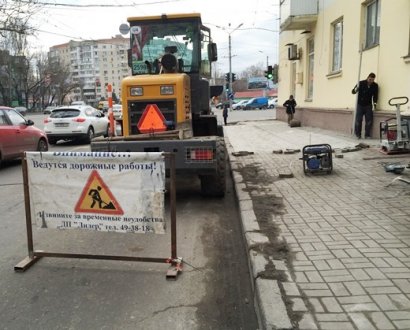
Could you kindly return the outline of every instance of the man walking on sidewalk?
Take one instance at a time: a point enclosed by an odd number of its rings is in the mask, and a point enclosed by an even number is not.
[[[366,80],[359,81],[359,84],[354,87],[352,91],[352,95],[358,93],[358,97],[356,110],[355,125],[355,135],[359,140],[361,136],[363,116],[365,117],[365,138],[371,138],[371,131],[373,120],[373,107],[375,110],[378,99],[378,84],[374,82],[376,76],[374,73],[370,73]]]
[[[292,120],[293,120],[295,112],[295,108],[297,104],[293,96],[294,95],[290,95],[289,99],[284,102],[283,106],[286,107],[286,111],[288,118],[288,125],[290,126]]]
[[[224,104],[223,107],[223,111],[224,125],[227,125],[227,120],[228,114],[229,104]]]

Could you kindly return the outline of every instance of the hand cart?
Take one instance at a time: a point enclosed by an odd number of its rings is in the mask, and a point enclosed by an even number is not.
[[[302,155],[304,173],[311,173],[324,172],[330,174],[332,170],[332,147],[328,144],[318,144],[314,145],[308,145],[304,147],[303,146]]]

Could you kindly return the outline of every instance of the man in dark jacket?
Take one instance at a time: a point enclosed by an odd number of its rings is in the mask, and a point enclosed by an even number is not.
[[[224,125],[227,125],[227,120],[228,114],[229,104],[225,103],[223,106],[223,111]]]
[[[373,121],[373,106],[375,109],[378,99],[378,84],[374,82],[376,76],[374,73],[370,73],[366,80],[359,81],[359,86],[355,86],[352,91],[352,95],[358,93],[358,98],[356,110],[355,125],[355,133],[356,137],[360,139],[361,135],[363,116],[365,117],[365,138],[370,138],[371,134],[371,130]]]
[[[290,125],[291,120],[294,118],[295,108],[297,104],[293,96],[294,95],[290,95],[289,99],[284,102],[283,106],[286,107],[286,111],[288,118],[288,124]]]

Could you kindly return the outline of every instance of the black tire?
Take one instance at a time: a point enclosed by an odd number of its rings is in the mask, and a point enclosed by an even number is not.
[[[48,145],[45,139],[40,139],[38,143],[37,150],[37,151],[44,152],[48,151]]]
[[[217,166],[215,175],[206,175],[200,176],[201,184],[201,195],[208,197],[224,197],[226,189],[226,150],[225,143],[223,138],[218,138],[216,142],[216,160]]]
[[[87,143],[91,143],[92,140],[94,136],[94,131],[92,127],[89,127],[87,132],[86,141]]]

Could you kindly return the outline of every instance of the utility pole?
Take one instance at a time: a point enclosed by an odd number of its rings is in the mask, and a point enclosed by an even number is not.
[[[244,24],[242,23],[240,23],[237,27],[230,32],[228,32],[229,42],[229,90],[228,95],[230,107],[230,110],[232,110],[232,101],[231,97],[229,97],[232,93],[233,92],[232,85],[232,64],[231,45],[231,34],[238,29]],[[229,23],[228,25],[230,29],[231,24]]]

